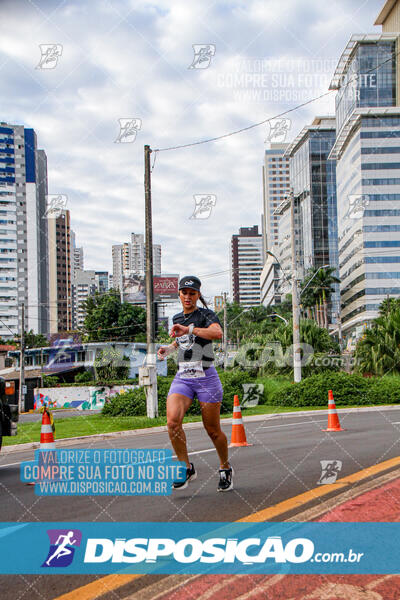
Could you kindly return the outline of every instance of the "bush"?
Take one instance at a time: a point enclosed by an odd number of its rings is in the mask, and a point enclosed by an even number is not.
[[[146,401],[144,387],[135,390],[113,396],[109,402],[104,405],[102,413],[106,415],[114,416],[118,415],[123,416],[135,416],[146,415]],[[223,400],[221,407],[221,413],[230,413],[233,409],[233,397],[235,394],[239,395],[239,399],[243,400],[243,383],[251,383],[256,381],[248,373],[240,371],[231,371],[227,372],[218,372],[224,389]],[[166,416],[166,404],[167,396],[173,377],[168,377],[158,376],[157,380],[158,392],[158,410],[160,416]],[[196,399],[189,408],[186,415],[201,415],[200,404]]]
[[[57,376],[43,376],[43,387],[54,387],[58,385],[59,384],[59,380]]]
[[[146,416],[146,402],[143,388],[139,388],[113,396],[110,401],[104,404],[102,411],[102,415],[113,416]]]
[[[356,404],[363,405],[368,404],[371,402],[368,396],[369,389],[371,385],[371,381],[358,375],[352,375],[341,372],[336,373],[330,373],[318,374],[305,378],[301,382],[287,385],[272,394],[271,399],[271,404],[283,406],[322,406],[327,405],[328,395],[328,390],[332,389],[336,405]]]
[[[82,371],[84,372],[77,373],[75,376],[74,381],[77,383],[82,383],[92,381],[93,377],[92,373],[89,371]]]
[[[220,372],[219,374],[223,389],[223,399],[221,407],[221,413],[230,413],[233,409],[233,399],[235,394],[239,396],[239,400],[243,401],[243,390],[242,383],[256,383],[255,379],[249,372],[238,370],[230,370],[232,371]]]
[[[370,386],[368,392],[368,404],[396,404],[400,402],[400,378],[393,376],[385,376],[381,378],[375,378],[370,380]]]
[[[257,377],[256,382],[258,384],[262,384],[264,387],[264,392],[263,397],[258,404],[271,404],[272,395],[280,390],[285,387],[291,387],[291,380],[288,376],[280,375],[281,376],[267,377]]]

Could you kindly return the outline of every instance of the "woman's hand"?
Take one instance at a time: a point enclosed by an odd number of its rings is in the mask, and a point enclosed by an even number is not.
[[[189,328],[190,327],[179,324],[174,324],[171,329],[169,333],[170,337],[179,337],[189,332]]]
[[[171,353],[175,350],[175,348],[170,346],[164,346],[159,348],[157,352],[157,356],[159,360],[163,360]]]

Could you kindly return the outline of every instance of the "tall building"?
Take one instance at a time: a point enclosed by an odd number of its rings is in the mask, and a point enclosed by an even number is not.
[[[101,272],[97,271],[96,273],[95,271],[95,278],[96,290],[100,293],[106,293],[109,289],[109,274],[107,271]]]
[[[112,246],[113,276],[113,285],[116,289],[120,289],[121,281],[133,276],[145,277],[146,260],[145,255],[145,248],[144,235],[132,233],[130,242]],[[161,246],[158,244],[153,244],[153,275],[161,275]]]
[[[278,247],[279,239],[279,222],[280,216],[278,208],[290,192],[289,159],[285,154],[288,144],[282,143],[271,143],[270,148],[265,151],[263,170],[263,207],[262,228],[264,255],[264,267],[261,273],[260,285],[261,291],[261,302],[266,305],[280,303],[282,294],[282,286],[280,285],[279,266],[275,259],[266,253]]]
[[[1,122],[0,127],[0,260],[0,337],[9,339],[22,332],[21,307],[25,303],[25,319],[24,328],[39,333],[48,333],[49,322],[48,318],[47,241],[46,212],[47,172],[46,155],[44,151],[38,150],[35,130]]]
[[[239,229],[239,234],[233,234],[231,241],[231,258],[232,274],[231,279],[233,300],[245,306],[260,305],[260,276],[263,266],[263,246],[262,235],[258,233],[258,226],[251,227],[243,227]]]
[[[47,219],[48,229],[49,251],[49,294],[50,316],[50,333],[64,332],[72,329],[72,292],[71,269],[71,250],[70,227],[70,211],[65,209],[53,215],[50,211]]]
[[[263,171],[263,222],[264,250],[270,249],[278,244],[278,234],[279,216],[276,212],[276,209],[290,192],[289,159],[285,154],[288,144],[271,143],[270,148],[265,151]]]
[[[73,286],[73,328],[78,329],[82,328],[86,314],[84,303],[87,298],[94,295],[97,290],[96,281],[96,273],[92,270],[80,270],[75,270]]]
[[[281,303],[283,297],[287,292],[281,283],[281,269],[277,259],[275,258],[277,250],[273,245],[271,249],[272,254],[267,255],[260,277],[260,291],[261,295],[260,299],[262,304],[265,306],[269,306]]]
[[[335,142],[336,132],[335,117],[316,117],[310,126],[306,126],[284,152],[289,159],[290,171],[290,183],[298,210],[299,244],[300,253],[298,264],[299,275],[302,279],[309,269],[327,266],[338,268],[338,252],[337,239],[338,235],[336,187],[336,167],[335,160],[328,160],[328,156]],[[279,237],[285,264],[288,262],[286,258],[292,236],[287,239],[290,216],[290,206],[283,205],[281,212],[289,213],[283,221]],[[336,321],[340,311],[340,297],[339,284],[335,284],[329,308],[330,321]]]
[[[75,270],[84,270],[84,264],[83,247],[76,247],[76,236],[75,232],[71,230],[71,261],[72,259],[71,268],[71,280],[73,283]]]
[[[341,290],[341,319],[344,338],[358,337],[366,325],[378,315],[378,308],[384,298],[400,296],[400,112],[400,62],[398,58],[400,22],[400,4],[389,0],[385,4],[376,22],[382,25],[384,33],[371,35],[352,35],[339,61],[329,89],[337,89],[336,103],[337,137],[331,156],[337,160],[339,249]]]

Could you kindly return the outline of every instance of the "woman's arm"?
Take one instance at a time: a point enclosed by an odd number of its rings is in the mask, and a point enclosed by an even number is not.
[[[218,323],[213,323],[207,328],[194,327],[192,333],[197,336],[201,337],[208,340],[221,339],[223,335],[221,327]],[[184,325],[176,324],[172,326],[170,333],[171,337],[178,337],[185,334],[189,333],[189,327]]]
[[[194,335],[210,340],[220,339],[223,337],[223,333],[221,327],[218,323],[212,323],[209,327],[205,328],[194,327],[193,332]]]
[[[163,346],[158,349],[157,355],[160,360],[162,360],[175,351],[178,347],[176,340],[175,339],[172,343],[166,346]]]

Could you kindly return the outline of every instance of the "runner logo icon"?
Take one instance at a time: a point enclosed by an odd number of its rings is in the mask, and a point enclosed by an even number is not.
[[[81,530],[56,529],[52,530],[47,530],[50,542],[50,546],[48,554],[42,567],[66,567],[71,564],[75,553],[75,548],[80,546],[82,538],[82,534]]]

